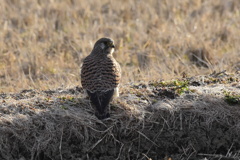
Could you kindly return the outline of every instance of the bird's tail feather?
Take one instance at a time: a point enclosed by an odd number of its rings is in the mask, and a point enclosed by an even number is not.
[[[114,89],[112,90],[111,90],[103,92],[98,91],[96,92],[90,93],[92,92],[88,91],[87,92],[89,96],[91,101],[95,107],[96,109],[96,116],[100,119],[104,119],[109,117],[110,116],[108,112],[108,107],[110,102],[112,98],[114,93]]]

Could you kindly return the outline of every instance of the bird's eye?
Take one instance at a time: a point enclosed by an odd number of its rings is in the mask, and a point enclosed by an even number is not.
[[[113,42],[109,42],[106,44],[110,47],[112,47],[114,45]]]

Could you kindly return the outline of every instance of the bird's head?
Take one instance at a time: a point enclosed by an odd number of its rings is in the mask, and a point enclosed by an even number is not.
[[[105,55],[112,54],[114,51],[115,46],[113,40],[109,38],[102,38],[100,39],[95,43],[92,53],[96,54],[103,53]]]

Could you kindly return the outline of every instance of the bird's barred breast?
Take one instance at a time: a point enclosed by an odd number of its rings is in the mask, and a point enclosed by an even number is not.
[[[89,56],[85,59],[82,67],[81,76],[81,81],[83,88],[88,90],[92,92],[99,91],[105,91],[113,89],[117,87],[120,81],[121,72],[118,64],[113,57],[107,57],[103,59],[97,59],[94,57]]]

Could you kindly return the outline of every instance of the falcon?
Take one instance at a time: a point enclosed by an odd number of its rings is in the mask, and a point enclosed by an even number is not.
[[[115,48],[114,41],[109,38],[102,38],[95,42],[93,49],[90,54],[84,59],[83,64],[81,70],[81,83],[83,88],[86,92],[89,97],[91,102],[95,109],[95,114],[100,120],[110,117],[109,110],[109,104],[113,98],[119,96],[118,88],[121,77],[121,69],[119,63],[114,59],[113,54]]]

